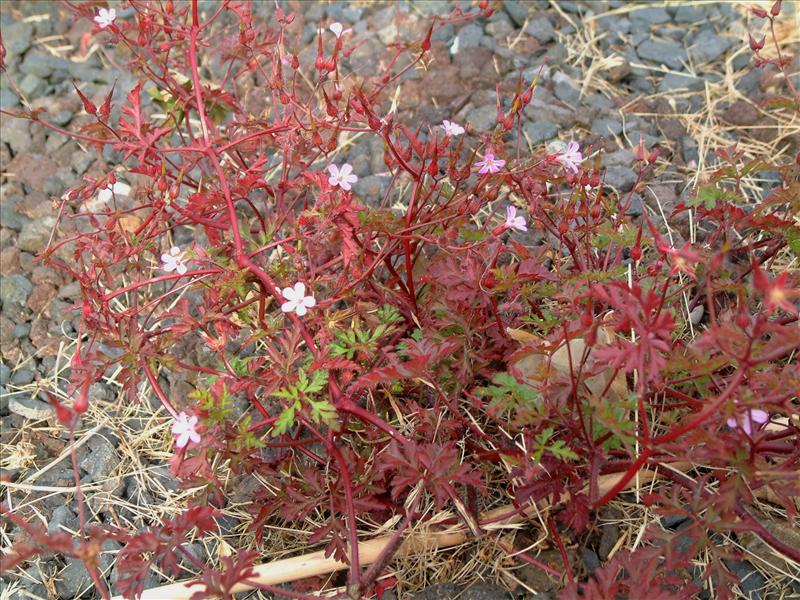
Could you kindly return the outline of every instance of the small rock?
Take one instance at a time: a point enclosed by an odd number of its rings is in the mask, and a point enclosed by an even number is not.
[[[688,164],[692,163],[697,164],[699,160],[698,144],[692,137],[688,136],[681,137],[680,144],[681,154],[685,163]]]
[[[64,531],[76,531],[79,526],[78,516],[66,505],[60,505],[54,510],[46,531],[51,534]]]
[[[641,195],[637,193],[632,193],[630,200],[630,205],[625,212],[626,215],[634,219],[641,217],[644,213],[644,203],[643,199]]]
[[[623,166],[608,166],[606,172],[605,183],[610,186],[621,192],[625,192],[630,191],[637,180],[637,176],[633,169]]]
[[[531,144],[537,145],[552,139],[556,137],[558,132],[557,125],[547,120],[541,120],[534,122],[527,122],[523,128],[526,135],[529,139]]]
[[[708,5],[701,5],[683,4],[678,7],[673,19],[675,23],[689,23],[693,24],[699,22],[706,17],[707,12],[706,7]]]
[[[529,3],[519,0],[504,0],[502,7],[517,27],[522,27],[524,24],[527,18],[530,7]]]
[[[647,25],[654,25],[668,22],[671,20],[668,12],[664,8],[658,7],[653,7],[649,8],[642,8],[634,10],[629,13],[631,21],[635,23],[638,22]]]
[[[497,112],[496,106],[488,105],[473,110],[468,116],[468,120],[478,132],[487,132],[492,130],[496,124]]]
[[[449,600],[458,597],[459,590],[457,586],[451,583],[439,583],[428,587],[414,595],[414,600]]]
[[[661,80],[658,87],[659,92],[664,92],[673,91],[681,89],[687,89],[691,91],[697,91],[703,89],[704,85],[704,79],[690,74],[667,73]]]
[[[29,100],[37,98],[43,94],[47,88],[46,82],[41,78],[32,74],[26,74],[20,82],[19,86],[21,90]]]
[[[483,35],[483,31],[482,27],[474,23],[471,23],[461,28],[458,33],[456,41],[458,49],[462,49],[470,47],[475,47],[479,46]]]
[[[90,440],[89,445],[92,451],[80,462],[80,467],[91,476],[91,480],[96,482],[106,478],[110,474],[114,467],[119,461],[114,445],[101,435],[96,435]]]
[[[15,371],[11,378],[11,384],[18,386],[23,386],[31,383],[34,379],[34,374],[32,371],[25,369],[20,369]]]
[[[534,38],[542,44],[545,44],[551,41],[555,38],[555,30],[547,17],[542,16],[529,22],[523,31]]]
[[[69,599],[81,597],[83,593],[93,587],[93,583],[82,561],[71,557],[66,559],[66,566],[58,575],[56,581],[56,589],[61,599]]]
[[[485,583],[478,583],[470,586],[463,590],[457,597],[461,600],[512,600],[512,595],[505,589],[496,585]]]
[[[23,275],[17,274],[6,276],[0,276],[0,302],[4,307],[15,306],[23,306],[33,290],[33,284]]]
[[[721,118],[728,123],[733,125],[745,127],[755,124],[761,116],[757,108],[750,102],[746,100],[738,100],[722,113]]]
[[[640,58],[657,64],[663,64],[673,69],[678,70],[683,68],[682,64],[687,60],[687,54],[685,49],[679,44],[672,41],[647,39],[637,46],[636,51]]]
[[[698,325],[701,321],[704,315],[704,304],[698,304],[690,313],[690,321],[694,326]]]
[[[600,566],[600,562],[598,557],[595,551],[589,548],[584,548],[580,549],[581,558],[589,574],[592,575]]]
[[[565,74],[561,72],[556,72],[553,76],[553,80],[555,84],[554,91],[556,97],[560,100],[570,105],[577,105],[580,99],[580,89],[575,81]]]
[[[10,368],[2,361],[0,359],[0,385],[6,385],[9,380],[11,372]]]
[[[26,394],[17,394],[10,398],[8,408],[10,412],[31,420],[39,420],[49,418],[54,412],[52,407],[48,404]]]
[[[767,582],[763,574],[759,571],[748,561],[741,561],[729,559],[722,559],[730,570],[739,579],[739,587],[744,597],[750,600],[761,600],[762,596],[762,590],[766,586]]]
[[[33,221],[25,225],[20,232],[18,240],[18,247],[26,252],[37,253],[44,249],[50,237],[51,230],[55,223],[55,217],[46,217]]]
[[[602,118],[594,121],[591,130],[594,134],[603,136],[614,135],[619,135],[622,131],[622,124],[619,120],[608,118]]]
[[[22,119],[8,117],[4,117],[0,122],[0,137],[9,147],[14,156],[28,151],[31,146],[33,140],[30,134],[29,121]]]
[[[723,37],[710,29],[704,29],[697,37],[694,43],[689,49],[689,54],[696,64],[704,64],[715,60],[724,54],[730,48],[733,43],[730,38]]]

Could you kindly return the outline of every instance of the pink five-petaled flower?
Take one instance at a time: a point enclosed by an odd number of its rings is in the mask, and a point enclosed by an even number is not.
[[[194,443],[199,443],[201,439],[200,434],[195,430],[198,422],[198,417],[194,415],[190,416],[181,411],[177,416],[172,426],[171,431],[176,438],[175,443],[178,448],[185,448],[190,441]]]
[[[100,8],[97,15],[92,19],[97,23],[99,27],[104,29],[112,24],[116,17],[116,12],[114,8],[108,9]]]
[[[161,255],[161,259],[163,263],[162,269],[168,272],[176,271],[178,274],[182,275],[187,272],[187,268],[184,262],[184,253],[180,251],[180,248],[173,246],[168,252]]]
[[[792,289],[787,286],[787,282],[789,275],[788,271],[783,273],[771,281],[768,275],[761,269],[757,263],[753,263],[753,280],[755,289],[764,295],[764,303],[766,308],[770,314],[777,308],[782,309],[788,313],[794,315],[798,315],[798,307],[789,300],[800,296],[800,289]]]
[[[333,186],[338,186],[347,191],[351,191],[351,185],[358,181],[358,177],[353,173],[352,174],[353,168],[349,163],[345,163],[340,168],[333,164],[328,165],[327,169],[331,175],[328,180],[329,184]]]
[[[505,223],[505,228],[510,229],[515,229],[524,232],[528,231],[524,217],[520,215],[517,215],[517,211],[516,207],[509,205],[506,209],[507,216]]]
[[[579,149],[579,145],[577,142],[571,141],[567,146],[555,159],[566,168],[576,173],[579,171],[578,166],[584,159]]]
[[[465,128],[456,123],[448,120],[443,120],[442,126],[447,136],[456,136],[461,135],[465,132]]]
[[[505,160],[496,158],[493,152],[487,152],[485,155],[483,160],[475,163],[474,166],[479,168],[479,174],[491,174],[498,173],[505,164]]]
[[[679,272],[682,272],[696,280],[695,264],[701,260],[700,255],[691,249],[691,244],[687,243],[679,249],[672,247],[667,247],[663,248],[664,253],[670,258],[671,266],[671,276]]]
[[[287,287],[282,290],[282,295],[287,301],[282,304],[281,310],[286,313],[294,312],[301,317],[307,314],[308,308],[312,308],[316,305],[316,301],[314,297],[305,295],[305,284],[301,282],[297,282],[293,287]]]
[[[733,429],[740,427],[748,436],[752,435],[754,429],[770,420],[769,415],[766,411],[759,409],[750,409],[742,414],[727,419],[726,424]],[[754,423],[758,424],[754,428]]]
[[[343,28],[342,24],[338,22],[333,22],[328,28],[333,32],[337,39],[340,39],[344,34],[353,31],[350,28],[346,29]]]

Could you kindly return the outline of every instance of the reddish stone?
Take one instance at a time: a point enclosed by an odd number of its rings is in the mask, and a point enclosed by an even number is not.
[[[57,294],[57,290],[53,285],[47,284],[41,284],[35,286],[27,301],[27,305],[33,313],[37,315],[42,313],[55,298]]]

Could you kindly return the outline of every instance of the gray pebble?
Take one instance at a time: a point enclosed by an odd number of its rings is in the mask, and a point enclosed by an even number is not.
[[[704,81],[701,77],[697,77],[689,74],[667,73],[661,80],[658,87],[659,92],[675,91],[681,89],[687,89],[691,91],[697,91],[703,89],[704,85]]]
[[[20,233],[17,244],[20,249],[34,254],[44,249],[49,239],[52,228],[55,223],[55,217],[43,217],[27,224],[23,227]]]
[[[492,130],[496,124],[497,112],[496,106],[492,105],[489,105],[477,108],[468,114],[468,120],[478,132],[487,132]]]
[[[522,27],[528,15],[529,10],[531,7],[528,3],[520,0],[504,0],[503,4],[503,8],[517,27]]]
[[[625,211],[625,215],[635,219],[641,217],[644,213],[644,203],[643,199],[641,195],[637,193],[632,193],[630,200],[630,204],[629,208]],[[627,199],[624,200],[627,202]]]
[[[47,88],[46,82],[41,78],[32,74],[26,74],[20,82],[19,86],[21,91],[29,100],[37,98],[43,94]]]
[[[11,371],[9,367],[0,359],[0,385],[6,385],[9,380]]]
[[[483,31],[482,27],[474,23],[472,23],[465,26],[460,29],[457,36],[458,48],[462,49],[470,47],[475,47],[479,45],[483,36]]]
[[[644,60],[658,64],[663,64],[673,69],[679,70],[682,69],[682,64],[687,58],[686,50],[678,43],[672,41],[647,39],[636,47],[637,55]]]
[[[46,529],[50,534],[60,532],[67,530],[74,531],[78,529],[79,523],[77,515],[66,505],[60,505],[54,510]]]
[[[726,52],[731,46],[733,42],[730,38],[724,37],[709,29],[705,29],[698,35],[693,44],[689,49],[689,54],[696,64],[702,64],[716,60]]]
[[[34,379],[34,372],[26,369],[19,369],[14,372],[11,378],[11,384],[18,386],[23,386],[31,383]]]
[[[539,120],[534,122],[527,122],[524,126],[524,131],[532,144],[537,145],[552,139],[556,137],[558,133],[557,125],[547,120]]]
[[[117,454],[113,445],[103,435],[96,435],[90,440],[89,445],[91,452],[80,462],[80,467],[91,476],[90,481],[98,481],[107,477],[119,461]]]
[[[626,192],[631,190],[638,178],[636,173],[631,168],[623,166],[609,166],[607,168],[605,182],[608,185],[614,188],[620,192]]]
[[[24,393],[20,393],[12,396],[9,400],[8,407],[9,411],[26,419],[37,420],[48,418],[53,414],[53,410],[52,406],[32,397],[28,394]]]
[[[32,138],[30,134],[30,125],[29,121],[22,119],[3,117],[0,121],[0,137],[9,147],[14,155],[26,152],[30,149],[32,142]]]
[[[674,23],[696,23],[705,18],[707,11],[707,5],[702,5],[682,4],[677,10],[674,16]]]
[[[85,568],[83,562],[74,558],[66,558],[66,566],[58,575],[56,581],[56,589],[61,599],[68,599],[80,597],[84,591],[90,589],[93,585],[92,580]]]
[[[577,84],[568,76],[561,72],[556,72],[553,76],[553,80],[555,83],[554,92],[556,97],[560,100],[571,105],[577,105],[580,98],[580,89]]]
[[[551,41],[555,38],[555,30],[547,17],[542,16],[530,21],[523,31],[533,37],[542,44],[545,44]]]
[[[610,118],[602,118],[594,121],[591,129],[592,133],[603,136],[618,135],[622,132],[622,124],[619,120]]]
[[[645,25],[654,25],[668,22],[671,20],[669,13],[664,8],[658,7],[651,7],[649,8],[642,8],[629,13],[630,18],[634,23],[638,22]]]
[[[6,276],[0,276],[0,302],[4,307],[15,306],[21,307],[25,304],[33,289],[33,284],[23,275],[17,274]]]

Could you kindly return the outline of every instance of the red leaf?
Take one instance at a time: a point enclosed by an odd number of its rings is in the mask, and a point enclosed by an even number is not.
[[[97,111],[95,104],[84,95],[73,81],[72,83],[76,90],[83,104],[84,109],[87,113],[92,115],[96,115]]]

